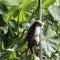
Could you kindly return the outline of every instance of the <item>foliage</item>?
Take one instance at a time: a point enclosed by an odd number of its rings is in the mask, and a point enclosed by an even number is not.
[[[25,51],[27,48],[27,41],[26,36],[29,28],[31,24],[34,20],[39,20],[39,7],[38,0],[28,0],[30,1],[26,0],[2,0],[4,1],[0,0],[0,59],[3,60],[39,60],[39,57],[35,56],[37,55],[32,55],[30,54],[30,50],[26,51]],[[42,54],[45,59],[52,60],[59,60],[60,58],[60,10],[59,12],[60,8],[60,0],[42,0],[42,21],[44,24],[42,27],[41,35],[42,41]],[[37,48],[36,49],[37,51]]]

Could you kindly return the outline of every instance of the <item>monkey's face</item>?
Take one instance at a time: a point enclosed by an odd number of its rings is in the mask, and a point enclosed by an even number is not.
[[[42,23],[38,21],[34,22],[36,23],[36,26],[42,26]]]

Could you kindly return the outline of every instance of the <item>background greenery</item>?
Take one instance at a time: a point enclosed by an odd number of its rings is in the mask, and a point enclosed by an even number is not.
[[[39,0],[0,0],[0,59],[3,60],[33,60],[33,58],[31,58],[30,50],[27,51],[28,55],[26,55],[26,51],[25,50],[26,50],[27,46],[27,41],[26,36],[29,28],[31,24],[34,20],[39,20]],[[41,35],[42,41],[42,55],[43,55],[45,59],[50,60],[60,60],[60,0],[42,0],[42,22],[44,22],[44,24],[42,28],[42,37]],[[34,56],[35,60],[39,60],[39,59],[35,54]],[[25,54],[21,54],[24,52],[23,51],[25,51],[24,53]]]

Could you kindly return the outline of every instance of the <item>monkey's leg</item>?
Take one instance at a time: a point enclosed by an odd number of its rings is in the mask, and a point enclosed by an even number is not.
[[[36,53],[35,52],[34,49],[34,45],[33,47],[30,47],[31,53],[32,54]]]
[[[29,38],[28,43],[29,47],[32,55],[33,54],[35,53],[34,49],[35,50],[34,48],[36,44],[36,39],[34,38],[30,39]]]

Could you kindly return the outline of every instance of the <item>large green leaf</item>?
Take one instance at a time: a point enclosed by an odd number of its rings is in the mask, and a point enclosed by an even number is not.
[[[5,15],[6,20],[14,19],[14,20],[18,21],[18,15],[19,17],[19,22],[24,22],[30,18],[32,14],[36,9],[37,5],[37,0],[28,0],[30,1],[26,0],[24,0],[21,2],[22,3],[17,6],[15,6],[11,8],[10,9]]]
[[[35,0],[29,0],[29,2],[26,0],[27,1],[23,0],[22,4],[19,5],[19,9],[20,7],[19,12],[20,12],[19,16],[19,20],[20,22],[24,22],[30,18],[32,14],[35,10],[37,6],[37,1]],[[17,12],[16,11],[16,13],[17,13]],[[14,13],[14,15],[15,15],[15,14]]]
[[[49,7],[49,6],[53,5],[56,0],[44,0],[42,4],[42,8],[44,9]]]
[[[50,13],[54,19],[55,20],[59,22],[60,22],[60,6],[51,6],[53,7],[49,7],[48,9]]]
[[[15,12],[16,11],[18,10],[18,6],[13,6],[15,7],[11,7],[5,15],[4,13],[5,20],[8,21],[12,19],[13,19],[13,15]],[[18,16],[16,14],[14,15]],[[14,18],[14,20],[15,20],[15,19]]]
[[[57,35],[55,31],[52,30],[50,26],[49,26],[47,31],[45,36],[45,34],[43,35],[42,36],[42,47],[48,57],[51,57],[52,51],[53,53],[57,50],[54,49],[56,44],[57,44],[57,40],[56,42],[57,39],[53,39],[50,37],[55,37],[53,36]],[[44,29],[46,29],[45,26]],[[43,32],[45,32],[44,30]]]

